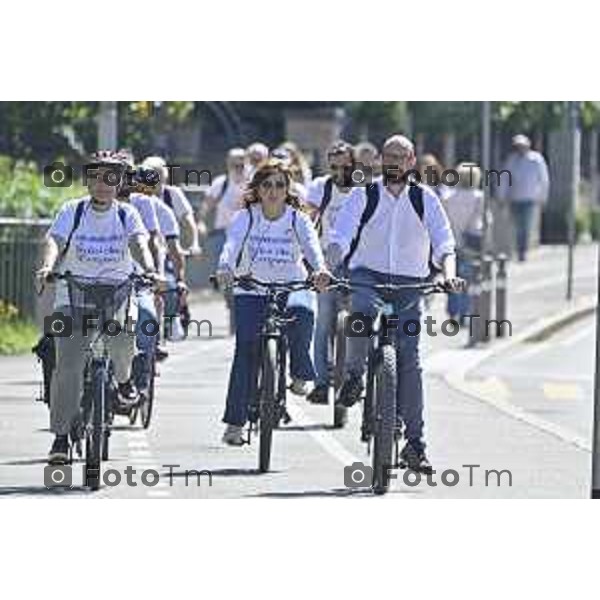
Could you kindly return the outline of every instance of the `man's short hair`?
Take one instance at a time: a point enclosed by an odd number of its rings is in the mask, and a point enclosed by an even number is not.
[[[384,148],[391,145],[398,145],[407,150],[415,154],[415,147],[413,143],[410,139],[403,135],[399,134],[395,134],[390,137],[384,142],[383,147]]]

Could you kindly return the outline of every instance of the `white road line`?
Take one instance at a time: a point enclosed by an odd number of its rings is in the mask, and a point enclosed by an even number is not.
[[[329,454],[343,465],[348,466],[356,462],[362,462],[362,460],[352,453],[347,450],[330,432],[323,430],[310,430],[306,432]],[[287,409],[294,422],[301,426],[306,426],[312,424],[295,399],[287,402]]]

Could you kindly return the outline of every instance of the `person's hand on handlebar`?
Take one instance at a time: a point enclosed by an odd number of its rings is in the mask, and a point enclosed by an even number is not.
[[[459,277],[452,277],[444,280],[442,284],[445,290],[449,292],[466,292],[466,281]]]
[[[330,283],[331,279],[331,274],[326,270],[314,271],[311,279],[314,285],[318,292],[325,292]]]
[[[325,251],[325,257],[326,263],[329,269],[333,271],[342,263],[344,257],[343,256],[342,248],[337,244],[330,244]]]
[[[52,272],[52,266],[48,265],[43,265],[35,272],[34,276],[38,286],[41,287],[47,282],[49,276]]]
[[[167,282],[165,277],[155,271],[144,271],[144,277],[153,283],[155,290],[159,292],[165,292],[167,289]]]
[[[234,279],[234,275],[232,271],[228,267],[220,266],[216,273],[216,278],[219,289],[225,290],[230,289],[233,285]]]

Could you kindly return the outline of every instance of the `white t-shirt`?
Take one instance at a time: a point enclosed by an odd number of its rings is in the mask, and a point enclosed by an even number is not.
[[[76,276],[123,281],[135,270],[128,244],[134,236],[148,236],[140,214],[131,204],[114,202],[109,211],[101,212],[93,210],[90,203],[90,197],[71,201],[61,208],[50,229],[49,234],[66,242],[73,228],[76,208],[82,199],[85,203],[79,226],[72,236],[69,248],[60,265],[61,272],[70,271]],[[60,280],[56,290],[55,307],[68,306],[69,302],[66,282]],[[125,214],[124,227],[120,219],[118,207],[122,207]]]
[[[165,185],[161,191],[160,198],[165,204],[169,205],[165,198],[165,190],[166,190],[173,206],[170,206],[175,214],[176,218],[180,222],[186,214],[193,215],[193,208],[181,189],[177,186]]]
[[[329,236],[330,232],[335,225],[335,221],[341,208],[348,199],[353,195],[364,193],[364,188],[351,188],[345,192],[340,192],[339,188],[334,184],[332,187],[332,193],[330,201],[321,219],[321,247],[326,249],[329,244]],[[308,190],[307,202],[317,208],[320,208],[323,200],[325,185],[330,176],[323,176],[315,179],[312,183]]]
[[[179,237],[180,235],[180,229],[174,212],[171,208],[158,198],[152,195],[151,200],[153,201],[158,223],[160,233],[164,238]]]
[[[256,204],[249,209],[252,213],[252,226],[249,231],[250,215],[248,210],[239,211],[235,216],[227,233],[227,238],[219,261],[220,267],[227,267],[235,272],[237,276],[250,274],[255,277],[267,281],[298,281],[307,278],[307,271],[303,263],[304,257],[314,269],[320,270],[324,268],[324,260],[315,228],[307,215],[288,206],[282,216],[276,220],[265,219],[260,205]],[[236,288],[235,293],[250,293]],[[236,265],[240,256],[239,266]]]
[[[218,199],[216,210],[214,225],[214,229],[227,229],[229,226],[235,213],[243,207],[240,204],[243,193],[245,187],[245,183],[236,183],[231,178],[227,178],[226,175],[221,175],[215,178],[207,193],[208,196]]]
[[[137,209],[141,217],[143,223],[147,231],[151,233],[159,230],[159,225],[155,208],[155,204],[151,196],[135,193],[130,195],[129,203]]]

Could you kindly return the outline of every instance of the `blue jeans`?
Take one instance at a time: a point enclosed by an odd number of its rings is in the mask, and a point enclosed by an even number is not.
[[[517,251],[519,260],[525,260],[529,244],[529,240],[535,203],[533,200],[520,200],[511,202],[511,210],[515,232]]]
[[[454,293],[448,293],[447,304],[447,311],[451,319],[459,319],[464,315],[470,314],[471,299],[468,290],[464,292]],[[470,285],[473,271],[471,262],[465,258],[457,254],[457,275],[465,280]]]
[[[397,374],[397,412],[404,422],[407,440],[418,450],[426,448],[423,438],[423,399],[422,378],[419,354],[419,336],[408,336],[404,331],[405,322],[411,320],[421,321],[421,301],[417,302],[414,307],[407,309],[405,307],[419,298],[420,291],[407,289],[394,294],[393,305],[395,314],[398,318],[398,326],[396,334]],[[349,337],[348,341],[345,371],[350,375],[363,376],[366,370],[367,359],[370,341],[367,337]],[[421,283],[422,279],[410,277],[389,275],[358,267],[350,272],[350,282],[370,285],[386,283],[400,284]],[[382,308],[385,302],[375,290],[364,288],[357,288],[352,294],[352,312],[360,312],[374,318]],[[414,325],[408,324],[409,332],[414,331]]]
[[[318,309],[315,332],[314,345],[314,355],[315,367],[317,375],[315,382],[317,386],[324,386],[328,385],[329,379],[329,370],[331,359],[331,353],[332,349],[330,344],[331,334],[335,329],[338,314],[343,297],[339,291],[329,291],[317,294],[318,304]],[[336,269],[333,274],[337,278],[343,278],[347,277],[346,271],[342,269]]]
[[[260,363],[260,333],[266,315],[267,297],[241,294],[234,296],[235,326],[235,352],[230,374],[225,413],[223,421],[228,424],[242,426],[247,420],[249,400],[257,394],[257,379]],[[290,358],[290,371],[292,376],[307,381],[315,380],[315,374],[310,355],[310,346],[314,321],[314,313],[303,307],[289,307],[288,314],[296,320],[286,326]]]
[[[133,368],[133,375],[135,386],[140,390],[144,391],[148,389],[150,382],[151,367],[155,352],[158,339],[158,334],[160,330],[153,294],[146,290],[137,294],[138,312],[138,322],[136,326],[136,345],[138,353],[134,359]]]

